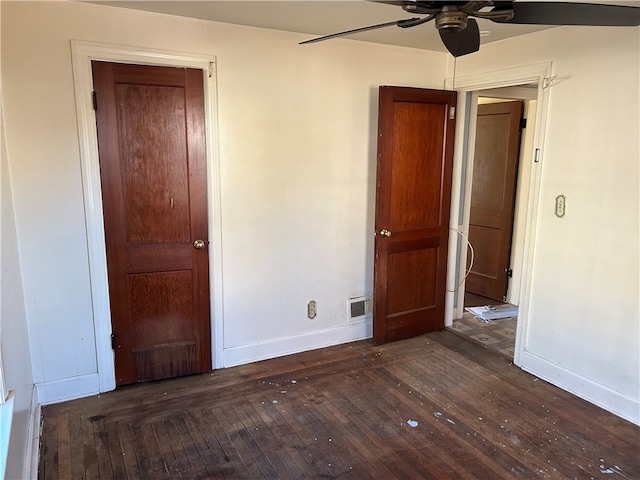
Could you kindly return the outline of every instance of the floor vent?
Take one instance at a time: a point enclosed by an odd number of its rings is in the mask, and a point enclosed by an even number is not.
[[[363,319],[371,316],[371,299],[366,297],[355,297],[348,300],[348,316],[350,320],[359,319]]]

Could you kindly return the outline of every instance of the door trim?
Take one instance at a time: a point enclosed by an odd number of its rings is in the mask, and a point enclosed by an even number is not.
[[[203,71],[204,94],[208,208],[208,223],[210,240],[209,259],[210,280],[212,368],[219,368],[223,364],[222,349],[223,345],[222,270],[220,170],[218,150],[216,57],[209,56],[71,40],[73,72],[83,189],[86,234],[91,286],[92,305],[99,386],[99,392],[115,390],[115,367],[111,339],[112,330],[108,286],[106,256],[96,121],[92,101],[93,81],[91,60],[147,65],[195,68]]]
[[[455,87],[459,92],[458,113],[459,119],[465,119],[457,123],[452,192],[451,211],[458,214],[451,215],[450,228],[454,231],[461,231],[464,235],[468,235],[470,199],[470,175],[464,180],[463,164],[466,171],[472,171],[474,141],[468,141],[475,137],[475,121],[477,98],[483,90],[516,86],[534,83],[538,85],[537,94],[537,109],[535,119],[532,157],[525,160],[533,163],[529,184],[519,187],[528,189],[528,199],[526,205],[519,206],[526,217],[522,277],[519,296],[520,300],[514,359],[514,364],[519,365],[526,346],[529,317],[529,306],[535,245],[535,238],[540,191],[540,183],[544,150],[546,122],[548,109],[550,80],[553,74],[553,64],[549,62],[520,67],[507,70],[487,72],[455,79]],[[463,248],[458,255],[458,235],[450,235],[449,252],[447,275],[447,291],[445,305],[445,326],[452,326],[454,315],[457,319],[463,314],[464,284],[458,289],[459,278],[463,278],[465,269],[467,252]],[[452,78],[446,78],[445,88],[451,89],[454,83]],[[461,206],[463,195],[465,201]]]

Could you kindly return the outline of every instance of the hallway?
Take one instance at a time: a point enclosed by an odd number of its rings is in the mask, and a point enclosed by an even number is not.
[[[474,341],[483,345],[490,349],[498,352],[510,360],[513,360],[514,354],[516,327],[517,323],[517,317],[503,319],[486,322],[476,318],[469,312],[465,312],[461,319],[454,319],[453,324],[449,329],[455,333],[468,337]],[[465,307],[502,304],[496,301],[467,292],[465,294]]]

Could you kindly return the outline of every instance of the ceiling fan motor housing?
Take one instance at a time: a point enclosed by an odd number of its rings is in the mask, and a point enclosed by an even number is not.
[[[455,8],[454,6],[443,6],[442,11],[435,16],[435,26],[439,31],[450,32],[458,32],[464,30],[467,26],[467,22],[468,14]]]

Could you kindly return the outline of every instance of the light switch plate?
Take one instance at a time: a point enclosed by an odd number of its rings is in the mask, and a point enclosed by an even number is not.
[[[555,215],[560,218],[564,217],[566,213],[566,196],[562,194],[561,194],[556,197],[555,202]]]

